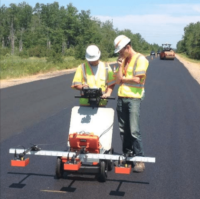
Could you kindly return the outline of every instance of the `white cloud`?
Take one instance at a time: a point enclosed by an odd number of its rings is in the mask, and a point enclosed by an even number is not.
[[[118,28],[119,30],[130,29],[134,33],[140,33],[145,40],[150,43],[158,43],[159,45],[163,43],[163,40],[171,41],[173,47],[176,47],[177,42],[181,40],[184,33],[184,28],[191,23],[195,23],[200,21],[200,4],[194,4],[161,4],[153,5],[147,9],[145,7],[145,12],[149,14],[139,15],[113,16],[114,17],[108,16],[95,16],[101,20],[99,21],[104,21],[108,20],[113,21],[114,28]]]
[[[194,6],[193,9],[195,11],[199,13],[200,13],[200,5],[196,5],[198,6]]]
[[[157,9],[158,12],[162,13],[162,12],[170,14],[198,14],[200,11],[200,4],[158,4],[160,5],[156,5]]]
[[[114,24],[121,26],[127,26],[139,24],[140,25],[144,25],[149,24],[153,25],[170,24],[187,24],[192,22],[195,23],[198,21],[200,21],[200,15],[198,16],[186,16],[176,17],[168,15],[163,15],[159,14],[161,15],[129,15],[117,17],[103,16],[94,16],[96,17],[102,21],[110,20],[111,22],[113,19]]]
[[[103,16],[95,16],[103,22],[107,20],[113,21],[114,28],[118,28],[120,30],[129,29],[134,33],[140,33],[145,40],[150,43],[156,43],[160,45],[167,40],[168,41],[172,43],[173,47],[176,47],[176,43],[181,40],[184,33],[184,27],[188,25],[190,24],[188,23],[195,23],[199,21],[200,21],[200,15],[198,16],[180,16],[182,17],[160,14],[156,14],[152,15],[130,15],[117,17]]]

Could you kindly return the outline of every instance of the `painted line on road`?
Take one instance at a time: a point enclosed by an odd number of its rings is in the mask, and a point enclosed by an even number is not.
[[[65,193],[66,194],[68,192],[64,191],[52,190],[39,190],[43,192],[47,192],[60,193]]]

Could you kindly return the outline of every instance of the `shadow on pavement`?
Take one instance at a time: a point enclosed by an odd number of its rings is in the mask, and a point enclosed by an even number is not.
[[[97,181],[95,177],[93,178],[78,176],[70,176],[66,175],[68,176],[64,176],[63,180],[72,180],[72,182],[67,187],[63,187],[58,191],[65,192],[71,192],[71,193],[76,191],[76,188],[71,186],[77,181]],[[32,176],[50,177],[56,179],[55,176],[56,175],[39,174],[33,173],[25,173],[13,172],[9,172],[6,174],[19,175],[25,175],[27,176],[20,181],[21,182],[11,184],[9,187],[10,188],[16,188],[20,189],[24,188],[26,184],[22,184],[22,182],[26,180],[28,178]],[[148,182],[134,181],[126,180],[108,179],[107,180],[107,181],[112,182],[118,182],[119,184],[116,190],[111,190],[109,195],[114,196],[119,196],[123,197],[125,194],[125,192],[119,191],[123,183],[127,183],[140,184],[147,185],[151,184]]]

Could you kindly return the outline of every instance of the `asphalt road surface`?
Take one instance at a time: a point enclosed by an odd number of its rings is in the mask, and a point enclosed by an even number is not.
[[[152,60],[149,56],[150,65],[147,73],[146,90],[146,96],[141,106],[141,115],[140,126],[142,134],[145,156],[152,157],[156,157],[156,164],[147,163],[145,172],[140,174],[134,173],[127,175],[114,174],[114,170],[109,172],[107,182],[103,183],[98,182],[93,176],[70,176],[65,179],[55,179],[55,171],[56,157],[30,156],[30,164],[24,168],[10,167],[10,161],[14,156],[8,153],[9,149],[21,146],[28,147],[32,144],[36,144],[44,150],[66,150],[66,143],[68,136],[69,125],[71,110],[73,106],[78,105],[78,99],[73,98],[78,92],[70,88],[74,73],[67,75],[11,87],[9,88],[1,89],[1,130],[0,189],[0,199],[17,199],[70,198],[94,199],[107,198],[172,199],[196,199],[200,198],[200,193],[199,189],[200,177],[199,167],[200,161],[200,86],[190,75],[183,65],[176,59],[173,61],[161,60],[157,57]],[[115,115],[113,134],[112,144],[116,153],[121,153],[121,141],[119,135],[117,120]],[[108,102],[108,107],[115,109],[116,105],[116,100]],[[117,96],[117,86],[113,92],[113,96]]]

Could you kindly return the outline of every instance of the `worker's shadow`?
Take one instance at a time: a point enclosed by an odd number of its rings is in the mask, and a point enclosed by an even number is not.
[[[82,118],[81,123],[90,123],[91,121],[91,116],[93,116],[97,114],[98,108],[94,107],[96,108],[88,107],[80,106],[79,110],[78,108],[78,113],[79,115],[83,115],[86,116]]]

